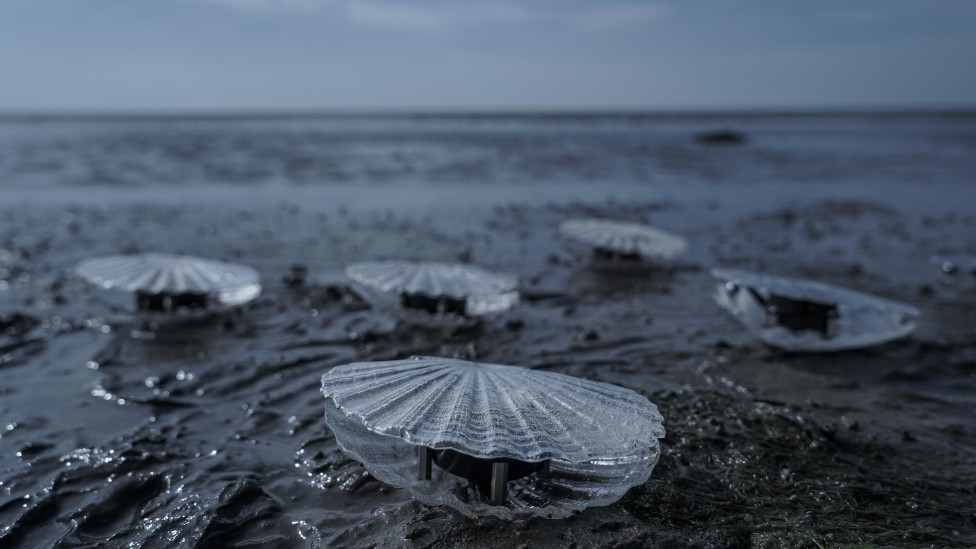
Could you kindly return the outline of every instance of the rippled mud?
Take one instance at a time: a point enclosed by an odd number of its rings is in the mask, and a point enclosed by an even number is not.
[[[644,547],[823,547],[832,546],[963,547],[976,545],[976,302],[938,286],[929,253],[973,251],[974,216],[936,211],[909,214],[891,205],[860,200],[813,201],[797,206],[733,211],[707,201],[634,203],[602,202],[486,207],[439,213],[267,204],[44,206],[5,209],[0,217],[0,545],[10,547]],[[651,481],[630,491],[620,502],[558,521],[532,520],[520,523],[468,519],[447,508],[424,507],[402,491],[372,480],[361,465],[341,453],[324,423],[319,377],[331,367],[348,362],[402,358],[417,354],[452,356],[561,372],[635,388],[660,406],[668,433]],[[916,337],[869,350],[818,356],[780,353],[762,346],[712,303],[709,266],[734,266],[818,279],[914,304],[924,312]],[[236,314],[152,333],[131,319],[128,299],[95,290],[69,274],[76,261],[93,255],[137,251],[182,252],[251,264],[263,275],[265,293]],[[384,257],[460,261],[518,275],[524,288],[523,304],[470,330],[409,329],[371,308],[346,286],[340,268],[350,262]],[[559,240],[555,228],[566,217],[588,215],[649,222],[688,236],[692,253],[675,269],[643,276],[599,275]]]

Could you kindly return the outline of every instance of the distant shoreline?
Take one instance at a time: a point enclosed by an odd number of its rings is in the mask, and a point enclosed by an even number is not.
[[[460,119],[468,120],[487,119],[581,120],[596,119],[657,120],[682,119],[745,118],[882,118],[940,117],[959,118],[976,118],[976,105],[963,107],[843,108],[699,109],[531,109],[449,109],[439,110],[417,109],[387,110],[382,109],[318,110],[272,110],[266,109],[244,110],[182,110],[52,111],[37,110],[23,111],[0,111],[0,122],[127,121],[184,120],[274,120],[329,119]]]

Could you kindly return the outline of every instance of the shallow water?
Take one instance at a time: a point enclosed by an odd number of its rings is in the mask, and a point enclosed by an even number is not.
[[[404,546],[694,547],[879,545],[964,547],[976,544],[976,421],[976,299],[938,287],[929,253],[976,253],[973,177],[976,172],[976,125],[971,117],[808,118],[414,118],[60,120],[0,122],[0,186],[8,197],[0,210],[0,545],[22,547]],[[380,484],[338,450],[322,419],[321,374],[337,364],[412,356],[434,354],[547,369],[635,388],[660,405],[668,431],[661,462],[648,482],[618,503],[564,520],[508,524],[467,519],[450,510],[420,506],[399,490]],[[715,264],[814,278],[910,303],[924,313],[916,337],[870,350],[819,356],[781,354],[762,347],[710,300]],[[94,290],[68,274],[75,262],[94,255],[135,251],[186,252],[254,265],[265,281],[265,294],[236,315],[157,334],[156,338],[134,337],[128,299]],[[525,289],[523,305],[472,330],[455,333],[404,329],[345,289],[340,268],[353,261],[394,257],[462,261],[518,275]],[[589,214],[650,223],[688,236],[691,253],[673,272],[631,278],[596,275],[556,234],[560,220]],[[733,126],[751,137],[744,146],[716,148],[694,144],[695,131]],[[288,165],[299,152],[313,157],[309,176],[289,175]],[[257,169],[276,175],[238,179],[219,173]],[[293,264],[310,268],[304,284],[292,277]]]
[[[852,114],[844,116],[616,115],[457,115],[231,117],[0,118],[0,186],[21,188],[109,186],[118,187],[178,187],[181,191],[203,184],[243,186],[278,185],[468,186],[502,182],[530,186],[541,182],[650,183],[702,181],[745,184],[767,181],[813,184],[833,182],[897,181],[965,183],[976,170],[976,113],[871,115]],[[718,128],[732,128],[748,135],[746,145],[701,145],[694,136]]]

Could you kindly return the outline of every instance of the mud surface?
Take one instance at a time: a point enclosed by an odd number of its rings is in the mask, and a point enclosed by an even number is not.
[[[133,199],[99,205],[78,194],[69,200],[32,198],[0,205],[0,547],[825,547],[829,546],[976,547],[976,299],[938,284],[930,253],[976,253],[976,226],[970,192],[933,193],[903,180],[893,193],[842,186],[765,195],[767,187],[633,188],[636,199],[622,200],[601,189],[577,200],[558,193],[493,197],[444,208],[437,189],[426,191],[425,207],[393,208],[389,204],[318,202],[319,193],[281,193],[280,200]],[[448,509],[421,506],[400,490],[381,484],[339,451],[323,421],[319,377],[331,367],[352,361],[393,359],[418,354],[453,356],[566,373],[635,388],[660,406],[668,432],[661,460],[649,481],[609,507],[593,508],[566,520],[511,523],[468,519]],[[907,302],[922,309],[922,321],[914,337],[869,350],[823,355],[795,355],[773,351],[756,342],[712,302],[710,267],[720,265],[809,277]],[[247,263],[260,271],[266,290],[256,302],[227,317],[148,334],[133,322],[130,299],[92,289],[69,273],[75,262],[92,255],[139,251],[182,252]],[[471,331],[410,330],[369,307],[347,288],[340,269],[349,262],[383,257],[463,261],[520,276],[524,303]],[[688,236],[691,252],[676,269],[640,276],[601,276],[559,238],[555,227],[565,218],[589,214],[650,223]]]

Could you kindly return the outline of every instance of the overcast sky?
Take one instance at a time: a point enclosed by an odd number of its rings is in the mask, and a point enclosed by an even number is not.
[[[976,0],[520,0],[0,0],[0,110],[393,109],[629,108],[674,109],[829,107],[976,106]]]

